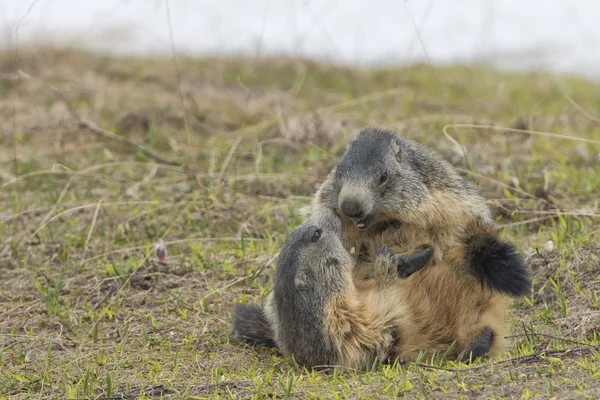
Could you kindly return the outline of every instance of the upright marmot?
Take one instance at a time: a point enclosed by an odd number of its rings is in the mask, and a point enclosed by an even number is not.
[[[448,162],[433,152],[412,141],[398,137],[393,132],[378,128],[364,128],[351,144],[339,163],[334,167],[316,193],[311,206],[304,210],[305,215],[324,207],[338,211],[344,218],[344,241],[346,249],[355,248],[361,258],[370,259],[373,248],[371,243],[375,234],[383,234],[383,242],[407,249],[414,249],[427,244],[433,249],[434,260],[439,262],[447,250],[459,246],[464,248],[464,261],[465,270],[476,276],[481,283],[496,291],[512,296],[522,296],[529,292],[531,283],[524,261],[511,243],[497,241],[490,210],[484,199],[469,182],[462,178]],[[484,257],[488,262],[482,263]]]

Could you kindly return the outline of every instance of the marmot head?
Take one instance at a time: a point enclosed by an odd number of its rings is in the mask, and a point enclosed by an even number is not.
[[[351,282],[352,267],[354,263],[342,243],[342,220],[333,210],[323,210],[309,219],[290,233],[280,251],[273,282],[273,305],[277,323],[276,332],[278,346],[286,353],[293,354],[298,362],[311,366],[335,362],[335,352],[328,343],[325,334],[323,318],[328,301],[343,291],[345,283]]]
[[[380,216],[387,214],[397,215],[403,212],[409,212],[419,206],[428,197],[428,189],[422,177],[423,165],[428,157],[427,153],[415,143],[398,137],[391,131],[378,128],[364,128],[356,137],[330,175],[330,186],[322,191],[320,201],[329,207],[339,211],[341,215],[354,221],[359,229],[367,229]]]

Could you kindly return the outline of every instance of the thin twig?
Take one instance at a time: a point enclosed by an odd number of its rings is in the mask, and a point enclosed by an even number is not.
[[[149,387],[149,388],[141,390],[145,398],[147,397],[151,398],[158,397],[175,393],[176,392],[171,389],[166,388],[162,383],[161,385]],[[107,397],[101,396],[93,398],[96,400],[110,400],[133,399],[138,398],[141,394],[139,389],[135,389],[127,393]]]
[[[243,137],[241,136],[236,139],[236,140],[232,145],[230,148],[225,160],[221,168],[221,169],[219,177],[219,182],[222,182],[225,172],[226,169],[234,153],[241,141]]]
[[[422,363],[415,363],[413,364],[423,368],[441,370],[452,372],[459,372],[476,370],[492,366],[496,366],[515,362],[522,363],[528,363],[549,355],[568,354],[576,352],[580,352],[584,355],[590,354],[593,349],[600,349],[598,346],[591,346],[584,346],[551,350],[544,350],[527,355],[514,357],[494,362],[490,362],[462,369],[441,367]]]
[[[514,338],[527,337],[534,336],[543,337],[555,340],[577,344],[583,346],[588,346],[591,344],[566,338],[559,337],[547,334],[539,333],[528,333],[524,334],[518,334],[507,336],[504,337],[507,338]]]
[[[565,93],[563,93],[565,97],[572,106],[576,108],[579,112],[587,118],[594,122],[599,123],[600,123],[600,119],[592,115],[576,102],[572,98],[569,94]]]
[[[88,233],[84,247],[81,259],[81,265],[83,265],[85,260],[88,246],[91,239],[94,228],[96,223],[100,208],[101,208],[102,200],[100,200],[97,204],[93,217]]]
[[[18,32],[20,29],[24,24],[25,20],[29,15],[35,6],[40,0],[34,0],[29,6],[25,13],[24,14],[20,19],[15,30],[16,35],[17,33],[17,39],[18,37]]]
[[[498,126],[485,125],[471,124],[453,124],[444,126],[443,131],[445,134],[449,128],[459,128],[484,129],[514,133],[528,134],[534,136],[541,136],[550,138],[571,140],[576,141],[593,144],[600,145],[600,141],[598,140],[588,139],[579,137],[540,131],[518,129]]]
[[[541,254],[538,247],[536,247],[535,250],[538,256],[539,256],[544,260],[544,264],[545,266],[549,264],[549,262],[547,258],[545,256]]]
[[[457,167],[454,167],[459,171],[473,176],[480,179],[484,179],[506,189],[511,191],[516,192],[537,200],[543,201],[547,203],[552,204],[549,200],[539,197],[533,194],[517,188],[513,186],[507,184],[500,181],[475,172]]]
[[[0,169],[0,178],[6,180],[6,181],[10,181],[15,180],[15,176],[10,173],[7,171],[1,168]]]
[[[590,120],[596,123],[600,123],[600,119],[594,116],[587,111],[572,98],[567,92],[567,88],[563,81],[559,79],[553,79],[557,85],[561,90],[563,95],[570,104],[585,117]]]
[[[64,187],[59,196],[59,197],[51,209],[46,215],[43,219],[41,224],[39,228],[32,234],[32,236],[36,236],[39,232],[45,226],[50,222],[51,218],[51,217],[54,213],[63,199],[70,187],[73,179],[73,177],[72,176]]]
[[[181,166],[181,164],[164,158],[155,154],[144,147],[124,137],[99,127],[95,122],[87,120],[81,119],[78,122],[79,127],[84,128],[95,134],[128,146],[133,148],[139,151],[155,161],[162,164],[173,166]]]
[[[46,226],[51,222],[65,215],[76,211],[94,207],[97,204],[87,204],[68,209],[54,216],[43,223],[32,235],[33,237],[37,234]],[[160,201],[126,201],[122,202],[113,202],[104,204],[104,207],[109,206],[115,206],[137,204],[158,204],[163,203]],[[47,215],[50,215],[55,211],[51,209],[51,212]]]
[[[96,311],[114,292],[114,289],[112,285],[111,285],[109,290],[106,294],[101,300],[96,303],[92,309],[92,311]]]
[[[88,177],[96,177],[104,179],[108,179],[108,176],[97,174],[92,174],[92,172],[101,169],[111,167],[132,167],[139,166],[157,168],[174,171],[182,171],[181,167],[159,164],[148,162],[137,162],[130,161],[126,162],[114,162],[94,165],[79,171],[74,171],[63,165],[59,164],[55,164],[52,169],[46,170],[33,171],[19,176],[19,181],[29,177],[52,174],[61,175],[59,174]],[[17,183],[16,177],[0,186],[0,189]],[[118,178],[110,177],[117,182],[134,182],[130,179]],[[209,175],[203,174],[199,174],[198,177],[202,178]],[[271,175],[277,177],[276,173]],[[247,176],[249,179],[250,175]]]
[[[530,224],[532,223],[544,221],[550,219],[555,218],[558,216],[556,215],[547,215],[547,216],[528,219],[527,220],[512,222],[510,223],[498,224],[499,227],[513,227],[517,226]]]
[[[582,212],[575,211],[571,211],[563,212],[559,210],[555,211],[530,210],[529,210],[514,210],[513,212],[516,214],[527,214],[542,215],[546,215],[555,217],[564,216],[583,216],[595,218],[600,217],[600,213]]]
[[[181,74],[177,58],[173,29],[171,17],[169,0],[165,0],[165,5],[169,32],[171,49],[172,53],[173,63],[176,71],[176,75],[178,84],[178,92],[184,114],[184,121],[186,132],[188,139],[188,146],[190,143],[189,123],[185,104],[184,97],[182,89],[182,83]]]
[[[314,111],[319,114],[332,114],[361,105],[375,101],[380,100],[400,94],[408,90],[404,87],[399,87],[371,93],[366,95],[341,102],[333,105],[320,108]],[[272,117],[253,125],[249,125],[226,133],[229,137],[240,135],[247,135],[261,131],[271,127],[279,122],[279,117]]]
[[[205,238],[200,237],[196,238],[191,238],[174,240],[165,242],[166,245],[177,244],[191,242],[206,242],[233,241],[237,241],[240,239],[236,237],[221,237]],[[112,255],[116,254],[133,252],[138,250],[145,249],[148,245],[141,245],[134,247],[119,249],[104,253],[93,256],[84,261],[87,262],[91,261]],[[266,239],[256,238],[245,238],[245,240],[259,241],[263,241]]]

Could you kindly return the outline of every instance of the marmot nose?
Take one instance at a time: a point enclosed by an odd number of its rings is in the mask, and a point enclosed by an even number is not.
[[[357,218],[359,219],[365,217],[360,203],[356,198],[349,198],[351,199],[346,199],[342,201],[341,206],[341,210],[343,214],[347,217],[352,218]]]

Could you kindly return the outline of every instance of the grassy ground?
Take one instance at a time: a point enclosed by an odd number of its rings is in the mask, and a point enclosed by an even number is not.
[[[0,55],[0,398],[168,398],[282,397],[307,398],[384,398],[405,395],[412,398],[596,398],[600,396],[600,224],[598,208],[600,181],[600,86],[580,79],[533,74],[506,75],[482,68],[417,66],[379,71],[347,69],[297,60],[199,60],[178,58],[179,74],[172,60],[119,59],[74,52],[38,49]],[[504,237],[514,240],[526,255],[535,277],[532,295],[514,303],[514,347],[504,359],[470,366],[424,362],[407,370],[397,366],[381,366],[370,372],[338,371],[334,374],[308,372],[271,350],[237,344],[230,336],[230,313],[235,302],[263,302],[268,293],[275,258],[287,232],[300,222],[298,212],[342,153],[347,140],[363,125],[388,126],[440,151],[477,183],[495,212]],[[162,157],[158,161],[97,129],[93,132],[73,118],[88,120]],[[169,251],[166,266],[154,261],[152,248],[162,237]],[[442,131],[446,131],[468,151],[466,160]],[[520,132],[493,129],[488,126],[520,128]],[[564,138],[532,132],[551,132]],[[486,125],[477,128],[457,124]]]

